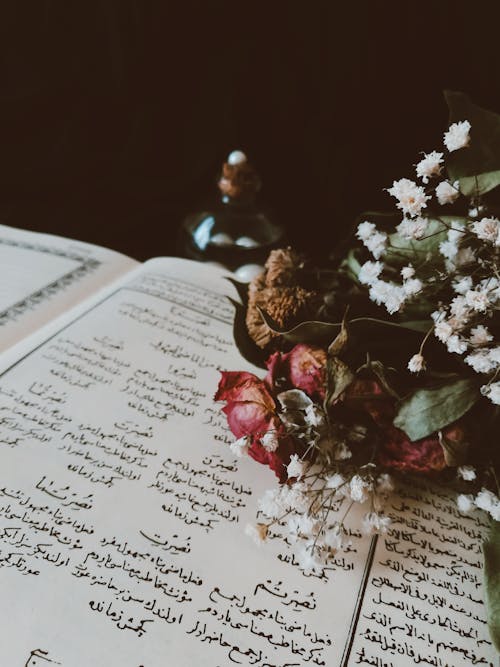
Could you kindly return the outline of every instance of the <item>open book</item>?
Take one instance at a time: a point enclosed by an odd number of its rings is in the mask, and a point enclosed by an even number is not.
[[[272,472],[249,460],[235,460],[227,444],[233,439],[213,398],[221,369],[254,369],[240,357],[232,341],[232,287],[220,269],[179,259],[153,259],[142,265],[106,250],[71,241],[0,228],[1,277],[0,354],[0,661],[1,667],[176,667],[246,665],[275,667],[371,665],[381,667],[497,665],[497,658],[488,636],[483,603],[480,543],[487,524],[481,513],[461,516],[451,495],[422,486],[402,489],[386,508],[393,521],[389,534],[371,539],[358,532],[359,517],[352,516],[351,547],[320,575],[305,576],[297,567],[292,546],[276,538],[260,549],[243,534],[246,523],[254,521],[258,497],[274,484]]]

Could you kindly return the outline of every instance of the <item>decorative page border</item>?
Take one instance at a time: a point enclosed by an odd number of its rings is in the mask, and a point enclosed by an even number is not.
[[[61,276],[56,280],[36,290],[20,301],[0,312],[0,326],[15,320],[27,311],[32,310],[58,292],[66,288],[96,270],[102,265],[101,261],[88,257],[83,257],[77,253],[62,249],[26,242],[0,238],[0,244],[7,246],[15,247],[65,258],[79,262],[79,266]]]

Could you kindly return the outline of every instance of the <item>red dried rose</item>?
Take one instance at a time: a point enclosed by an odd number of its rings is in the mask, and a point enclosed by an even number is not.
[[[301,389],[312,398],[323,400],[326,392],[326,368],[327,356],[324,349],[304,344],[298,344],[288,353],[276,352],[270,356],[266,364],[268,371],[265,381],[272,390],[278,387],[280,391],[293,388]]]
[[[377,455],[377,462],[384,466],[408,473],[422,473],[441,472],[446,466],[443,449],[437,436],[433,435],[423,439],[412,442],[402,430],[393,426],[383,428],[383,439]]]
[[[395,427],[392,423],[396,413],[396,401],[383,388],[376,380],[366,379],[356,379],[347,389],[344,395],[344,404],[359,410],[368,413],[380,430],[381,440],[377,455],[377,462],[386,467],[409,473],[426,473],[442,471],[446,466],[443,449],[436,434],[413,442],[408,437],[405,432]],[[457,430],[457,426],[453,424],[443,429],[443,435],[452,439]]]
[[[286,482],[287,476],[286,468],[293,453],[303,453],[303,446],[287,435],[283,425],[276,413],[276,404],[265,383],[252,373],[244,372],[223,372],[215,398],[216,401],[227,401],[223,409],[227,417],[229,428],[236,437],[250,436],[249,454],[253,459],[270,467],[282,482]],[[274,431],[278,437],[279,443],[278,448],[272,452],[265,448],[260,441],[263,435],[270,430]]]
[[[253,374],[246,372],[228,371],[223,372],[215,398],[216,401],[226,401],[227,403],[223,410],[227,417],[229,427],[234,435],[239,438],[245,435],[256,435],[261,436],[271,428],[276,411],[276,404],[263,381]]]

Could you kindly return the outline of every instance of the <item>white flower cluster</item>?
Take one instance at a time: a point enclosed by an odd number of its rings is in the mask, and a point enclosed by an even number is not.
[[[496,404],[500,404],[500,383],[493,380],[500,371],[500,346],[487,326],[489,321],[500,308],[500,281],[495,275],[473,281],[478,267],[474,264],[470,275],[455,274],[455,279],[452,283],[453,295],[449,304],[444,304],[431,314],[434,321],[434,334],[447,348],[449,352],[462,355],[466,364],[479,374],[492,376],[491,380],[483,385],[481,392]]]
[[[488,489],[482,488],[475,496],[472,494],[460,494],[457,498],[457,504],[459,511],[465,514],[476,508],[481,509],[486,512],[496,521],[500,521],[500,498]]]
[[[288,467],[289,477],[297,480],[267,491],[259,502],[259,514],[269,521],[247,526],[246,532],[258,543],[265,541],[273,525],[288,542],[296,544],[299,567],[306,572],[319,574],[339,550],[351,548],[351,544],[347,537],[344,521],[347,512],[339,519],[344,505],[348,503],[348,508],[355,503],[363,504],[370,500],[370,510],[364,515],[362,528],[365,534],[387,533],[391,520],[382,512],[384,501],[394,488],[391,477],[386,473],[376,474],[374,464],[367,464],[349,475],[339,472],[322,473],[320,469],[314,476],[314,483],[302,481],[300,467],[302,462],[293,456]]]
[[[405,267],[400,271],[403,279],[402,284],[384,280],[379,277],[385,267],[381,262],[377,262],[367,261],[362,265],[358,275],[359,281],[369,287],[370,298],[379,305],[384,305],[388,312],[392,314],[400,311],[406,302],[420,293],[423,288],[423,282],[418,278],[414,277],[415,272],[411,264]]]
[[[367,220],[359,225],[357,235],[375,258],[361,265],[358,280],[368,287],[371,300],[385,307],[390,314],[401,312],[410,301],[426,297],[439,305],[432,316],[434,322],[433,333],[446,347],[449,353],[463,355],[464,361],[478,373],[487,376],[481,392],[495,404],[500,404],[500,346],[488,327],[500,309],[500,278],[499,274],[500,220],[486,215],[486,208],[476,203],[469,210],[469,220],[441,220],[442,228],[429,229],[430,219],[422,214],[432,196],[424,187],[408,179],[404,178],[394,182],[388,193],[397,199],[397,206],[405,215],[396,229],[400,239],[412,242],[410,250],[405,250],[405,255],[409,260],[414,250],[414,259],[400,270],[402,281],[395,281],[394,264],[401,266],[397,237],[392,238]],[[444,156],[442,152],[433,151],[425,155],[416,166],[416,175],[426,186],[432,178],[439,177],[443,168]],[[444,136],[444,144],[449,153],[469,146],[471,125],[465,120],[451,125]],[[442,180],[435,188],[434,192],[439,205],[452,204],[460,195],[459,183]],[[419,252],[418,241],[440,233],[439,253]],[[426,369],[426,363],[421,349],[408,361],[408,369],[415,374]]]

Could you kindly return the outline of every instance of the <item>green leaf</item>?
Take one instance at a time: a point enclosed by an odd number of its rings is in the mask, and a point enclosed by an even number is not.
[[[500,652],[500,522],[493,521],[488,539],[483,544],[484,566],[485,599],[488,625],[491,638],[498,652]]]
[[[356,257],[356,249],[352,248],[348,253],[340,265],[339,269],[343,270],[351,279],[357,281],[361,265]]]
[[[451,91],[445,91],[445,97],[450,113],[449,119],[450,123],[468,120],[471,124],[470,139],[470,146],[451,152],[446,163],[450,181],[460,180],[460,188],[464,187],[467,191],[471,187],[469,180],[463,184],[461,179],[465,177],[484,175],[489,177],[478,180],[479,189],[477,194],[483,194],[497,186],[500,182],[499,177],[492,175],[500,171],[500,115],[482,108],[472,103],[468,97],[463,93]]]
[[[403,430],[408,436],[413,441],[429,436],[464,415],[480,397],[477,380],[464,379],[436,388],[417,390],[401,402],[393,424]]]
[[[432,320],[427,319],[425,320],[421,320],[402,322],[398,324],[401,328],[419,332],[427,333],[433,324]]]
[[[486,193],[498,186],[500,183],[500,170],[494,171],[472,176],[464,177],[459,179],[459,187],[462,194],[466,196],[475,196]]]

